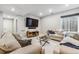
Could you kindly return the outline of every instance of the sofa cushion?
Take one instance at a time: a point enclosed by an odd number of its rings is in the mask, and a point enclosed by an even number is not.
[[[19,43],[18,42],[11,33],[6,33],[2,38],[1,40],[0,38],[0,49],[1,49],[6,53],[12,51],[21,47]]]
[[[51,35],[48,37],[52,40],[59,41],[63,40],[63,36],[62,35],[54,34],[55,35]]]
[[[42,47],[39,45],[28,45],[30,46],[26,46],[22,48],[16,50],[10,53],[11,54],[40,54],[42,51]]]

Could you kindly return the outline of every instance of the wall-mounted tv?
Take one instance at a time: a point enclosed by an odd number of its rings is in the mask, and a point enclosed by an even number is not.
[[[38,19],[35,19],[27,17],[26,20],[26,27],[38,27]]]

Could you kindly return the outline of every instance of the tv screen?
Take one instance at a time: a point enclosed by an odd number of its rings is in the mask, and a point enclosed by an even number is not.
[[[30,18],[26,18],[26,27],[38,27],[38,20],[36,19]]]

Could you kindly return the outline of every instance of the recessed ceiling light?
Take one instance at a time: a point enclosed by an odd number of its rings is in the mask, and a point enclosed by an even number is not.
[[[70,4],[65,4],[66,7],[70,6],[68,5]]]
[[[11,11],[15,11],[15,8],[11,8]]]
[[[52,13],[52,9],[49,9],[49,13]]]
[[[38,15],[42,16],[44,14],[40,12],[40,14]]]

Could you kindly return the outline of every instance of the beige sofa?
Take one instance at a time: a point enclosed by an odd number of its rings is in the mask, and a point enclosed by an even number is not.
[[[64,36],[62,35],[57,34],[53,34],[49,36],[49,39],[57,41],[60,41],[58,42],[62,41]]]
[[[12,34],[13,33],[5,33],[5,34],[0,40],[0,54],[6,54],[4,53],[9,54],[40,54],[42,50],[42,47],[39,45],[34,45],[34,44],[23,47],[21,47],[19,43]]]
[[[18,49],[10,53],[11,54],[41,54],[42,50],[41,46],[37,45],[31,45],[21,48]]]

